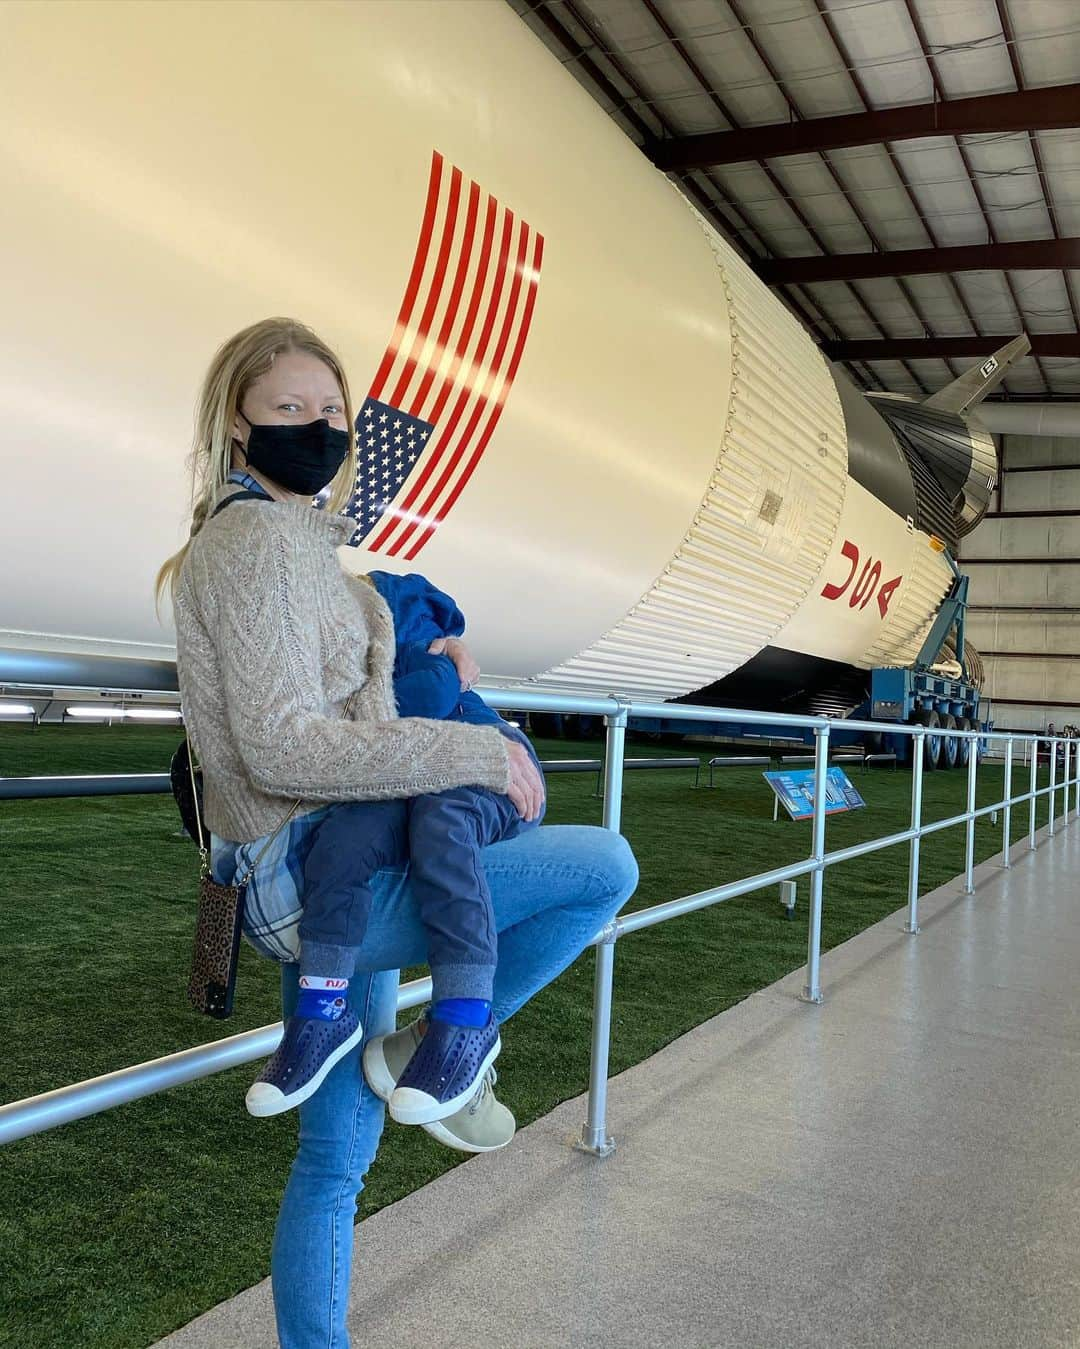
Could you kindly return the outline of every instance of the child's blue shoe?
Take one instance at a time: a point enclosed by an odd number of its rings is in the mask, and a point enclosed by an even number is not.
[[[280,1045],[246,1094],[245,1103],[249,1113],[258,1117],[275,1115],[297,1106],[314,1094],[335,1064],[363,1039],[363,1026],[353,1009],[347,1008],[337,1020],[291,1015],[286,1021]]]
[[[492,1016],[484,1028],[454,1025],[433,1017],[428,1020],[427,1030],[401,1074],[389,1099],[389,1111],[392,1118],[401,1124],[427,1124],[453,1115],[471,1100],[502,1047],[498,1024]]]

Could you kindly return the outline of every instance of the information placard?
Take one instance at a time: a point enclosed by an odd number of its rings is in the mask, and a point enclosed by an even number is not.
[[[763,776],[772,788],[778,802],[783,804],[792,819],[800,820],[812,818],[814,801],[814,770],[798,771],[765,772]],[[849,780],[845,772],[836,766],[827,769],[825,814],[832,814],[862,807],[866,804]]]

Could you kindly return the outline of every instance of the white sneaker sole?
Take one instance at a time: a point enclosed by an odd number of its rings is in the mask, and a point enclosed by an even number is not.
[[[513,1140],[513,1136],[500,1143],[484,1146],[467,1142],[451,1132],[441,1122],[432,1122],[420,1126],[429,1134],[443,1144],[453,1149],[467,1153],[484,1153],[498,1150],[506,1146]]]
[[[316,1092],[335,1065],[363,1039],[363,1026],[359,1024],[353,1034],[332,1052],[312,1079],[302,1088],[293,1093],[286,1095],[278,1088],[269,1083],[257,1082],[250,1087],[245,1098],[245,1104],[249,1114],[259,1118],[280,1114],[301,1104]]]
[[[501,1037],[497,1037],[496,1041],[480,1065],[469,1087],[448,1101],[440,1102],[428,1094],[413,1088],[395,1087],[389,1099],[389,1113],[395,1122],[406,1125],[422,1125],[434,1123],[455,1113],[469,1103],[479,1087],[485,1074],[494,1062],[501,1049]]]

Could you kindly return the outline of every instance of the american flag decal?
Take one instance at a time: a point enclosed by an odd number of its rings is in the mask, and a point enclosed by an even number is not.
[[[514,381],[530,329],[542,265],[543,237],[435,152],[432,159],[426,204],[412,269],[391,339],[357,420],[358,470],[351,510],[359,526],[349,543],[413,560],[453,508],[489,444]]]

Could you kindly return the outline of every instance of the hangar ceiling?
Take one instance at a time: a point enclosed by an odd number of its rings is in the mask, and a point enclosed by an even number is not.
[[[1010,371],[998,397],[1043,400],[1080,398],[1080,38],[1078,0],[506,0],[655,165],[665,170],[798,314],[831,358],[843,361],[861,386],[923,397],[1022,330],[1032,336],[1032,354]]]

